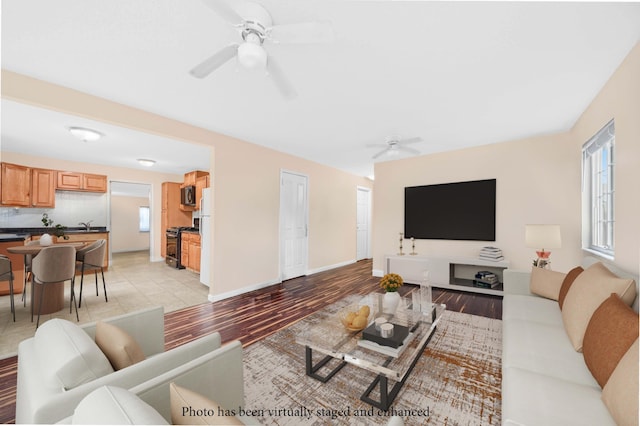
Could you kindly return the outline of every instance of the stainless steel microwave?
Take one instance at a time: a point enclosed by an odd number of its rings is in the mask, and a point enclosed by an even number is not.
[[[192,185],[188,186],[181,187],[181,204],[187,206],[196,206],[196,187]]]

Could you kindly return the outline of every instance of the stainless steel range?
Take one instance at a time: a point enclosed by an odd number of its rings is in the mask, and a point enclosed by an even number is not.
[[[179,269],[186,269],[181,263],[181,235],[183,231],[190,231],[197,230],[197,228],[189,227],[171,227],[166,230],[166,253],[165,262],[170,266]]]

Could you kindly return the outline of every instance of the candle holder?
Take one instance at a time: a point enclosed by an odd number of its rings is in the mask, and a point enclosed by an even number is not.
[[[399,251],[398,255],[402,256],[406,254],[404,253],[403,252],[403,232],[399,233]]]
[[[410,255],[415,255],[419,254],[415,251],[415,241],[414,237],[411,237],[412,249],[412,253],[411,251]]]

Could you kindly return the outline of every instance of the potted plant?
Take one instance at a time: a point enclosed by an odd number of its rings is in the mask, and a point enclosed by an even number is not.
[[[41,220],[45,228],[50,228],[52,234],[59,238],[66,240],[70,237],[64,234],[67,227],[60,224],[53,225],[54,221],[49,217],[47,213],[43,213]],[[40,240],[42,245],[50,245],[52,242],[51,234],[46,233],[41,236]]]
[[[394,314],[400,301],[400,297],[398,290],[403,284],[403,280],[400,275],[393,273],[385,274],[380,281],[380,287],[385,290],[385,294],[383,298],[383,312],[385,313]]]

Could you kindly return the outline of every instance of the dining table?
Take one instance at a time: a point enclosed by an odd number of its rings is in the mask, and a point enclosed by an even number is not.
[[[64,282],[51,283],[43,287],[41,314],[49,314],[57,312],[64,308]],[[25,265],[29,255],[35,257],[43,248],[54,246],[72,246],[77,250],[89,244],[85,242],[57,242],[50,245],[41,245],[37,244],[31,245],[23,245],[7,247],[7,251],[14,254],[22,254],[25,258]],[[32,284],[31,291],[31,298],[30,305],[32,309],[40,303],[41,291],[35,292]]]

